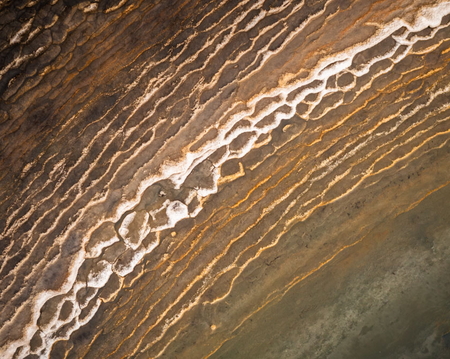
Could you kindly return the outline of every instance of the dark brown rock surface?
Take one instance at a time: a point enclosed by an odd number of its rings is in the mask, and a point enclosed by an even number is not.
[[[0,358],[450,358],[450,99],[450,2],[442,0],[192,1],[71,0],[33,1],[0,1]]]

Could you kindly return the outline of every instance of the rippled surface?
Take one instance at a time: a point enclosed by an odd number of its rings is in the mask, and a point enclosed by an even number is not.
[[[387,350],[382,356],[417,355],[397,348],[446,355],[446,332],[450,331],[448,288],[449,226],[446,221],[449,177],[450,101],[450,1],[214,1],[210,2],[112,1],[74,3],[58,1],[0,3],[1,45],[0,92],[1,176],[0,351],[4,357],[195,358],[381,357],[377,350]],[[391,330],[381,330],[393,313],[401,313]],[[400,291],[413,293],[413,303],[399,296]],[[431,300],[416,287],[422,288],[437,294]],[[417,313],[417,322],[408,322],[410,312]],[[398,344],[385,344],[395,335]],[[371,347],[359,338],[366,334]]]

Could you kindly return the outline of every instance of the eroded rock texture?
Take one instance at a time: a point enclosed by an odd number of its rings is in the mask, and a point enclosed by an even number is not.
[[[0,2],[0,233],[0,357],[7,358],[450,358],[450,185],[450,2],[441,0],[234,0],[147,1],[5,0]]]

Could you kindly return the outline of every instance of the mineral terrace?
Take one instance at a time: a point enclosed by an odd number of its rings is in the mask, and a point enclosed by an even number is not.
[[[450,0],[1,0],[0,5],[0,359],[35,358],[300,359],[450,359]]]

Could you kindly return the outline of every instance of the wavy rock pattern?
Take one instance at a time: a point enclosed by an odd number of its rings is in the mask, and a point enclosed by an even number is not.
[[[397,349],[414,343],[424,354],[448,355],[450,314],[444,305],[449,296],[448,264],[450,227],[445,218],[450,179],[450,2],[441,0],[363,1],[314,0],[206,1],[0,1],[0,155],[0,251],[0,351],[2,358],[126,358],[225,358],[401,357]],[[418,337],[400,303],[416,312],[424,330]],[[401,312],[388,331],[383,316]],[[429,299],[418,287],[426,282],[435,295]],[[360,338],[373,329],[363,324],[376,322],[372,337]],[[386,345],[393,332],[399,348]],[[417,299],[401,299],[400,290]]]

